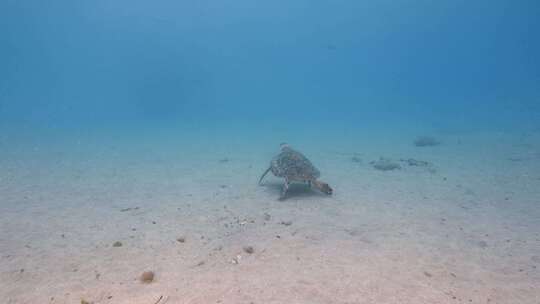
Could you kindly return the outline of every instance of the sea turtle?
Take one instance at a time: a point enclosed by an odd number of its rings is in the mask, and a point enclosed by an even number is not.
[[[318,169],[301,153],[293,149],[287,144],[283,143],[281,146],[281,153],[273,158],[268,169],[260,176],[259,186],[266,174],[270,171],[277,177],[282,177],[286,179],[281,193],[280,200],[285,199],[290,182],[307,182],[310,187],[313,185],[322,192],[329,195],[332,194],[332,188],[326,183],[318,180],[320,173]]]

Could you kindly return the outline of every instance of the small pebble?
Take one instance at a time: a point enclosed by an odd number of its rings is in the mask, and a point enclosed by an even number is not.
[[[255,253],[254,252],[254,248],[251,246],[244,246],[243,248],[244,252],[248,253],[249,254]]]
[[[280,225],[281,224],[287,226],[288,226],[292,225],[292,221],[281,221]]]
[[[483,241],[480,241],[477,243],[480,248],[487,248],[488,246],[487,242]]]
[[[121,247],[123,244],[119,241],[117,241],[113,243],[113,247]]]
[[[147,271],[143,272],[140,278],[141,282],[144,283],[149,283],[153,282],[154,278],[155,275],[153,271]]]
[[[185,238],[183,237],[178,237],[176,240],[181,243],[185,243]]]

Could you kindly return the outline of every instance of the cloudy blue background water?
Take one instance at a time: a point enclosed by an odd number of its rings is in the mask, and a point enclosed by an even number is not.
[[[3,0],[0,5],[0,128],[7,134],[45,134],[63,136],[87,130],[135,132],[140,128],[190,128],[267,132],[278,125],[292,130],[395,129],[411,126],[431,132],[537,130],[540,124],[540,3],[534,0],[426,1],[419,0],[369,1],[337,0],[250,1],[246,0],[152,1],[61,1]]]

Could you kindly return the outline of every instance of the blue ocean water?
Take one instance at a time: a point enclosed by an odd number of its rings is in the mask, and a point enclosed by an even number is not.
[[[29,129],[55,128],[55,133],[74,132],[79,128],[92,128],[104,126],[133,128],[157,125],[180,126],[186,123],[206,128],[221,128],[234,125],[251,129],[285,125],[306,131],[317,125],[329,129],[345,125],[352,128],[392,128],[409,125],[427,128],[462,129],[538,128],[539,113],[540,29],[540,5],[535,1],[344,1],[161,1],[154,3],[143,1],[4,1],[0,4],[2,46],[0,50],[0,116],[3,128]]]
[[[537,303],[540,277],[540,55],[540,2],[535,0],[273,0],[128,1],[124,0],[0,0],[0,302],[12,303],[118,303],[368,303]],[[306,154],[335,192],[329,197],[302,185],[292,185],[288,199],[278,201],[284,180],[269,174],[261,187],[256,183],[284,141]],[[413,141],[421,136],[432,136],[438,145],[420,148]],[[156,273],[155,283],[140,282],[139,274],[152,269]]]

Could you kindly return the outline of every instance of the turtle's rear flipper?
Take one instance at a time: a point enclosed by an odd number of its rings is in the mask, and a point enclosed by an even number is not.
[[[258,184],[261,185],[262,181],[265,176],[271,169],[271,167],[268,167],[264,173],[262,175],[259,180]]]
[[[320,191],[326,194],[330,195],[333,193],[333,189],[326,183],[321,181],[315,180],[314,179],[313,184],[319,191]]]

